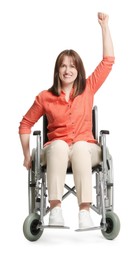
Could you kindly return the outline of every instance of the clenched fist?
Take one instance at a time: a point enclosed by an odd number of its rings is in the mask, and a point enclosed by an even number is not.
[[[108,24],[109,16],[108,15],[104,13],[98,12],[98,21],[101,26],[103,26]]]

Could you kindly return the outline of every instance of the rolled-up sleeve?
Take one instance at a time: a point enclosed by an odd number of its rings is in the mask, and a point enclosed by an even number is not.
[[[23,117],[20,123],[19,128],[19,134],[29,134],[31,133],[31,129],[34,125],[44,113],[43,103],[42,101],[42,97],[40,93],[38,96],[37,95],[33,104],[28,111]]]
[[[97,91],[101,86],[104,82],[111,71],[112,69],[112,67],[115,61],[115,57],[111,57],[107,56],[109,57],[103,57],[102,61],[99,64],[94,71],[87,79],[87,84],[89,88],[90,86],[91,91],[95,94]]]

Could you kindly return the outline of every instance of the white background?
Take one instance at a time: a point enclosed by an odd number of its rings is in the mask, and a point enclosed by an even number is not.
[[[84,0],[58,0],[45,1],[41,0],[2,0],[0,4],[0,83],[1,99],[0,106],[1,128],[1,219],[1,246],[0,255],[4,254],[1,259],[22,259],[31,258],[36,259],[73,259],[83,259],[87,258],[102,259],[117,259],[125,257],[139,259],[139,235],[140,231],[139,224],[140,220],[139,207],[139,183],[140,179],[139,158],[139,112],[140,108],[139,99],[140,74],[139,70],[140,50],[139,52],[140,40],[139,35],[140,29],[138,1]],[[23,157],[18,134],[18,128],[20,120],[32,103],[35,97],[41,90],[49,88],[52,84],[54,65],[55,60],[60,51],[69,48],[76,50],[83,60],[88,76],[95,68],[102,58],[102,50],[101,31],[97,19],[98,10],[109,14],[109,23],[114,45],[116,61],[112,71],[108,78],[96,95],[95,100],[99,110],[99,129],[109,129],[111,134],[107,138],[108,146],[111,151],[114,161],[115,187],[115,211],[121,220],[121,230],[119,236],[113,241],[106,240],[99,231],[76,233],[78,208],[76,199],[71,196],[63,203],[63,209],[67,224],[72,228],[66,231],[50,230],[45,230],[41,238],[36,242],[32,243],[26,240],[22,231],[23,222],[28,214],[27,193],[27,173],[23,166]],[[39,129],[41,125],[39,122],[33,129]],[[93,213],[93,219],[97,220],[96,213]],[[35,142],[32,138],[31,144]]]

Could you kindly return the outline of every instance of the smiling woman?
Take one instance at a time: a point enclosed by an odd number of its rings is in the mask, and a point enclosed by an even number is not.
[[[92,131],[92,112],[94,97],[95,94],[105,81],[112,68],[114,61],[114,53],[112,40],[108,24],[108,16],[104,13],[98,13],[98,21],[101,27],[102,31],[103,57],[99,64],[90,76],[86,79],[83,63],[78,53],[73,50],[64,50],[57,57],[54,70],[54,79],[52,87],[48,90],[44,90],[38,94],[33,104],[23,118],[20,124],[19,129],[20,138],[23,150],[24,158],[24,166],[29,170],[31,166],[31,162],[29,144],[29,136],[31,131],[31,127],[38,121],[40,117],[46,114],[48,121],[48,137],[49,141],[45,144],[43,152],[47,166],[47,173],[48,195],[51,210],[49,220],[49,225],[57,225],[62,226],[64,225],[64,221],[61,209],[61,203],[63,194],[65,177],[68,164],[69,162],[72,166],[79,208],[79,228],[88,228],[93,226],[93,222],[90,215],[89,209],[92,202],[92,181],[91,168],[100,162],[101,158],[101,149],[94,138]]]

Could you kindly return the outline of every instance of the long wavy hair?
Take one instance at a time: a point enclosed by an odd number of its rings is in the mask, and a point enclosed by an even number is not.
[[[82,61],[80,57],[77,52],[73,51],[75,50],[69,49],[71,50],[65,50],[60,53],[57,58],[55,64],[54,71],[53,84],[51,88],[48,91],[52,92],[54,95],[59,96],[61,92],[61,82],[59,76],[59,69],[61,65],[63,62],[64,56],[66,56],[71,57],[78,73],[77,76],[77,77],[74,82],[74,87],[73,98],[74,98],[79,95],[83,93],[85,89],[86,85],[86,78],[85,69]]]

